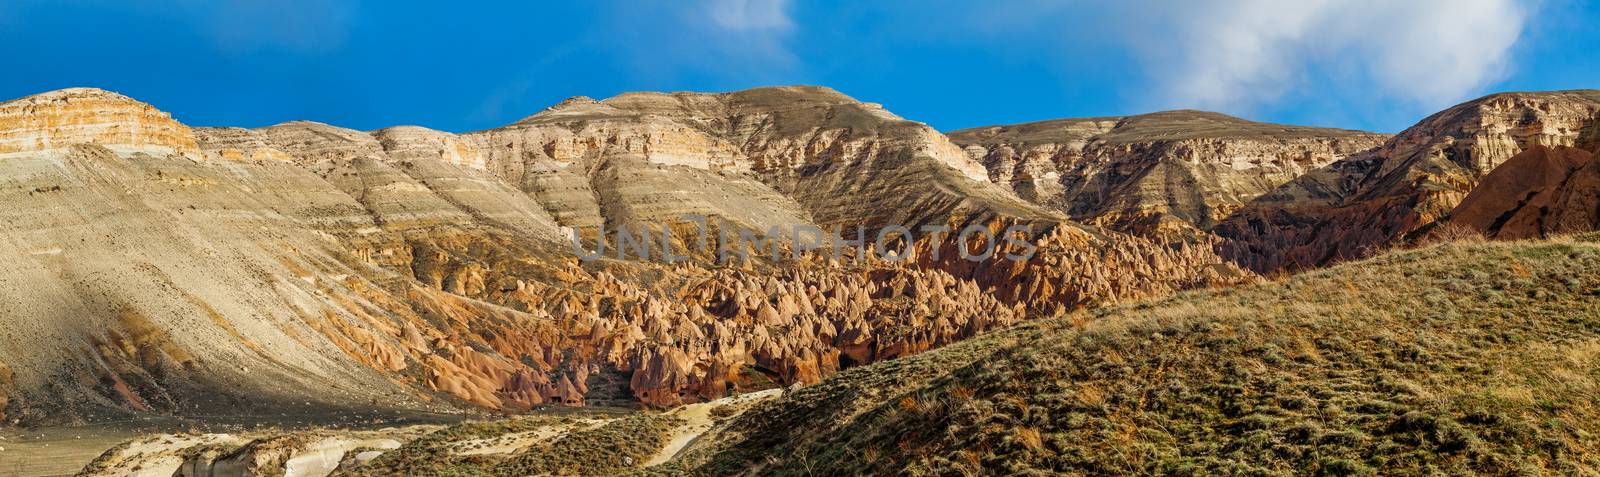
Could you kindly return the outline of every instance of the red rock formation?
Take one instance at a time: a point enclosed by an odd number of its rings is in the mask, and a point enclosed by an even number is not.
[[[568,104],[528,124],[464,138],[419,128],[394,128],[368,133],[301,121],[258,129],[158,127],[160,114],[112,114],[152,123],[69,129],[84,133],[0,160],[0,202],[0,236],[18,246],[0,249],[0,281],[30,286],[2,288],[0,356],[15,378],[0,384],[6,416],[35,420],[130,412],[231,413],[305,403],[443,410],[470,407],[510,410],[614,399],[613,382],[643,404],[662,406],[708,399],[761,386],[813,383],[847,367],[929,350],[1033,316],[1251,278],[1200,246],[1160,242],[1073,224],[972,175],[974,163],[934,130],[832,92],[804,87],[719,95],[625,95],[603,105],[625,113],[579,120],[593,104]],[[709,212],[745,228],[780,223],[987,225],[993,232],[1018,223],[1034,224],[1039,253],[1018,263],[1000,255],[975,263],[958,258],[954,234],[915,243],[908,261],[813,256],[796,260],[718,264],[703,255],[682,264],[607,259],[580,263],[558,239],[560,227],[584,224],[571,202],[592,199],[597,223],[646,222],[688,211]],[[534,176],[558,169],[589,192],[555,195]],[[0,140],[35,136],[35,129],[22,128]],[[197,152],[183,149],[184,136],[198,144]],[[146,111],[135,102],[115,111]]]
[[[1218,247],[1219,253],[1255,271],[1296,270],[1363,256],[1409,240],[1408,234],[1446,217],[1489,172],[1524,149],[1534,146],[1573,146],[1581,132],[1593,126],[1600,115],[1600,91],[1578,90],[1534,93],[1501,93],[1470,101],[1433,115],[1399,134],[1374,151],[1331,164],[1268,193],[1231,216],[1214,230],[1228,240]]]
[[[1465,225],[1481,231],[1490,238],[1504,239],[1537,238],[1556,234],[1594,230],[1600,227],[1600,163],[1591,152],[1575,148],[1534,146],[1506,161],[1485,177],[1450,215],[1445,223]]]

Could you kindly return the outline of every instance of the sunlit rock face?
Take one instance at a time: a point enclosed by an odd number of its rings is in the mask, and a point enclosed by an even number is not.
[[[253,130],[234,128],[198,128],[205,155],[230,159],[274,160],[289,163],[316,174],[362,204],[387,229],[422,228],[454,224],[469,224],[481,219],[541,239],[554,240],[559,230],[545,209],[517,189],[483,171],[484,156],[476,147],[452,134],[413,126],[394,127],[368,133],[312,122],[296,121]]]
[[[900,118],[881,108],[822,87],[775,87],[728,93],[629,93],[601,101],[576,97],[506,127],[467,134],[489,153],[489,168],[548,204],[562,225],[585,227],[597,224],[610,194],[596,190],[592,172],[615,168],[624,176],[652,176],[698,184],[691,190],[657,196],[652,216],[671,216],[680,211],[715,212],[737,223],[759,226],[775,214],[825,226],[876,227],[892,223],[911,225],[944,220],[951,215],[1001,208],[1043,218],[1048,215],[987,182],[987,173],[943,135],[925,125]],[[737,190],[731,197],[703,193],[707,187]]]
[[[272,160],[287,163],[293,162],[293,157],[269,143],[259,132],[250,129],[231,127],[201,127],[193,129],[203,155],[209,160],[221,160],[246,162]]]
[[[1600,90],[1495,94],[1464,103],[1429,117],[1385,142],[1380,148],[1336,162],[1305,175],[1256,200],[1215,229],[1230,242],[1219,250],[1231,259],[1257,271],[1294,270],[1362,256],[1415,238],[1414,233],[1447,217],[1490,171],[1532,146],[1574,146],[1584,131],[1593,128],[1600,115]]]
[[[1535,145],[1509,159],[1490,172],[1462,201],[1444,222],[1443,233],[1451,225],[1467,227],[1494,239],[1524,239],[1587,231],[1600,228],[1600,163],[1591,151],[1565,146],[1548,147]]]
[[[951,132],[951,138],[985,166],[993,182],[1010,185],[1021,197],[1066,213],[1074,219],[1139,234],[1182,235],[1210,229],[1246,203],[1307,172],[1380,145],[1387,136],[1357,131],[1257,123],[1220,114],[1198,111],[1169,111],[1135,116],[1054,120],[1016,125],[983,127]]]
[[[198,154],[195,138],[188,127],[173,120],[170,115],[151,106],[118,94],[91,88],[72,88],[34,95],[0,104],[0,154],[40,151],[63,148],[76,144],[95,144],[111,148],[132,151],[164,152],[191,155]]]
[[[387,153],[396,160],[404,161],[419,160],[437,160],[453,166],[461,167],[482,171],[486,165],[486,156],[477,147],[453,134],[443,132],[417,126],[396,126],[375,131],[371,134],[378,139]]]
[[[1253,278],[1201,245],[1169,243],[1076,224],[989,181],[982,167],[936,131],[824,88],[797,87],[717,94],[629,94],[603,101],[573,100],[504,128],[461,135],[408,126],[365,132],[302,120],[259,128],[187,128],[147,105],[98,90],[67,90],[4,103],[6,160],[0,162],[0,237],[14,245],[0,251],[0,356],[0,408],[9,422],[82,421],[150,414],[278,413],[294,409],[520,410],[542,405],[611,404],[665,406],[720,397],[732,392],[816,381],[849,366],[920,352],[1029,318],[1199,287],[1246,282]],[[686,213],[709,216],[719,225],[764,232],[775,226],[977,225],[996,235],[1012,225],[1029,225],[1036,255],[963,260],[957,250],[996,244],[920,236],[893,262],[872,253],[724,264],[703,253],[679,264],[631,257],[579,262],[564,230],[666,227],[682,251],[685,230],[673,220]]]

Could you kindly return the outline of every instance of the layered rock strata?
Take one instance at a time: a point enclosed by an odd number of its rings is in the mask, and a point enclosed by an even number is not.
[[[718,217],[762,231],[777,221],[831,227],[879,227],[891,224],[911,226],[944,221],[952,215],[996,211],[1033,218],[1050,217],[988,183],[982,168],[936,130],[823,87],[779,87],[727,93],[630,93],[601,101],[576,97],[508,126],[465,135],[489,152],[489,168],[546,203],[563,226],[590,227],[615,219],[607,210],[625,207],[628,220],[667,222],[686,212]],[[633,195],[606,179],[620,176],[651,183],[654,194],[617,204],[607,202],[619,195]],[[680,189],[670,187],[671,182],[691,185]]]
[[[1591,152],[1576,148],[1560,146],[1555,147],[1533,146],[1503,163],[1483,178],[1450,214],[1445,224],[1469,227],[1495,239],[1541,238],[1561,234],[1588,231],[1600,228],[1600,163]]]
[[[1256,123],[1221,114],[1197,111],[1169,111],[1135,116],[1053,120],[1015,125],[982,127],[952,132],[949,137],[985,166],[992,181],[1012,187],[1019,196],[1066,213],[1073,219],[1138,234],[1189,235],[1209,229],[1246,203],[1310,171],[1380,145],[1385,135],[1356,131]]]
[[[1409,234],[1446,217],[1488,173],[1525,149],[1535,146],[1573,146],[1582,132],[1593,127],[1600,113],[1600,90],[1579,90],[1548,92],[1495,94],[1464,103],[1429,117],[1386,142],[1381,148],[1328,165],[1263,196],[1229,218],[1215,230],[1230,241],[1219,252],[1240,264],[1258,271],[1296,270],[1345,259],[1360,257],[1410,239]]]
[[[114,148],[163,152],[193,155],[198,153],[195,140],[188,127],[172,119],[170,115],[155,108],[118,94],[91,88],[71,88],[40,94],[0,104],[0,154],[38,151],[63,148],[77,143],[91,143]]]
[[[512,410],[594,402],[664,406],[719,397],[731,391],[812,382],[848,366],[920,352],[1032,316],[1251,278],[1202,248],[1138,238],[1070,223],[983,180],[980,168],[935,131],[826,89],[782,88],[730,94],[625,95],[606,102],[571,101],[514,126],[464,136],[407,126],[366,133],[307,121],[258,128],[186,128],[147,105],[101,90],[52,93],[1,104],[8,124],[62,124],[33,114],[79,118],[40,141],[37,126],[9,128],[0,141],[15,148],[0,165],[1,236],[14,245],[0,252],[0,318],[8,330],[0,335],[0,396],[6,418],[22,422],[105,419],[134,413],[233,415],[355,408],[454,411],[469,408]],[[702,213],[755,231],[776,225],[982,224],[995,233],[1015,224],[1029,224],[1040,251],[1026,260],[960,261],[954,234],[916,241],[911,261],[814,258],[718,265],[704,257],[677,264],[629,260],[577,261],[564,238],[566,229],[629,224],[654,225],[683,213]],[[96,114],[35,107],[63,96],[94,98]]]

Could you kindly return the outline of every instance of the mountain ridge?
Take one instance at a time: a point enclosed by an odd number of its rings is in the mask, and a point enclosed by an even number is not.
[[[1582,322],[1553,320],[1563,306],[1588,307],[1592,237],[1535,243],[1477,243],[1471,237],[1551,236],[1594,227],[1592,147],[1600,146],[1600,96],[1584,92],[1496,94],[1438,113],[1398,135],[1265,124],[1194,110],[1001,126],[945,134],[828,88],[775,87],[727,93],[626,93],[602,101],[576,97],[504,127],[459,134],[406,125],[361,131],[305,120],[255,128],[188,127],[153,106],[108,91],[73,90],[0,103],[0,142],[15,149],[0,160],[0,239],[16,245],[0,253],[0,316],[0,417],[12,425],[92,423],[149,417],[257,419],[288,415],[318,423],[522,413],[559,405],[647,409],[629,417],[596,419],[587,430],[545,420],[453,428],[379,464],[400,465],[457,447],[449,441],[503,429],[566,429],[551,445],[563,448],[639,434],[625,455],[709,474],[748,470],[752,448],[784,448],[785,456],[765,461],[778,473],[818,464],[810,456],[887,468],[992,468],[999,463],[1059,471],[1260,471],[1259,462],[1306,471],[1502,469],[1535,445],[1551,467],[1584,468],[1587,450],[1538,446],[1584,428],[1579,420],[1517,438],[1516,416],[1544,411],[1512,402],[1517,415],[1454,412],[1467,398],[1428,404],[1416,383],[1490,383],[1458,369],[1418,368],[1440,353],[1494,368],[1464,342],[1537,356],[1559,369],[1561,355],[1514,345],[1585,332]],[[918,234],[787,258],[786,227],[880,230],[895,225],[983,231],[980,238]],[[216,437],[237,456],[180,451],[195,466],[307,451],[314,440],[337,456],[353,449],[290,434],[259,442]],[[1273,383],[1337,384],[1390,404],[1337,401],[1328,433]],[[682,262],[622,255],[581,260],[577,251],[621,230],[647,233],[650,247],[689,251]],[[1256,274],[1317,266],[1430,240],[1468,240],[1274,280]],[[510,461],[467,457],[512,473],[571,459],[534,446]],[[719,231],[775,240],[779,256],[734,260],[719,249],[749,246]],[[1111,434],[1043,418],[1058,414],[1109,429],[1136,418],[1168,434]],[[732,422],[695,416],[738,395],[761,396]],[[1269,369],[1246,380],[1254,415],[1212,377]],[[891,395],[906,386],[946,391],[981,406],[957,409],[921,394]],[[1123,439],[1146,465],[1072,444]],[[1139,390],[1145,371],[1181,364],[1190,370],[1160,386]],[[1169,396],[1186,397],[1126,415],[1126,396]],[[717,242],[700,245],[684,214],[704,215]],[[967,364],[908,379],[901,371],[954,360]],[[106,454],[111,468],[144,465],[122,448]],[[1349,373],[1375,361],[1383,379],[1351,382]],[[1087,379],[1098,379],[1063,402],[1051,389]],[[1215,355],[1156,353],[1171,341]],[[1533,314],[1535,321],[1505,322],[1504,305]],[[1183,321],[1144,335],[1151,316]],[[617,457],[596,468],[618,471],[640,466]],[[1408,460],[1395,449],[1428,450],[1431,461]],[[1372,338],[1376,330],[1417,329],[1422,334]],[[1001,433],[970,409],[1002,417]],[[1207,445],[1226,445],[1249,458],[1226,457]],[[1071,339],[1011,340],[1035,332]],[[1521,338],[1472,334],[1517,329]],[[1334,454],[1307,459],[1313,444]],[[866,379],[868,390],[840,391]]]
[[[784,99],[810,90],[774,90],[745,95],[635,95],[627,99],[649,114],[457,135],[412,126],[359,131],[307,120],[256,128],[188,128],[148,104],[96,92],[113,103],[73,101],[47,114],[69,114],[76,122],[0,161],[7,220],[0,236],[19,245],[0,268],[0,282],[35,284],[5,289],[0,346],[5,421],[31,424],[90,422],[140,415],[269,414],[275,409],[330,410],[318,419],[415,412],[525,411],[536,406],[606,403],[659,407],[719,398],[737,390],[811,383],[848,366],[921,352],[1043,313],[1254,279],[1205,248],[1180,246],[1073,224],[953,167],[971,161],[935,130],[828,93],[819,104]],[[974,225],[998,232],[1013,224],[1030,223],[1040,252],[1026,262],[962,260],[954,235],[903,244],[915,259],[902,265],[875,258],[722,264],[701,253],[686,263],[612,259],[579,261],[566,232],[582,229],[586,246],[599,228],[646,227],[684,249],[694,238],[675,218],[685,212],[703,212],[723,226],[764,233],[769,225]],[[37,138],[33,111],[7,101],[0,122],[15,121],[14,137]],[[701,117],[682,103],[718,114]]]
[[[1385,247],[1408,242],[1448,215],[1485,175],[1531,145],[1573,146],[1583,132],[1600,122],[1600,90],[1569,90],[1552,92],[1496,93],[1465,102],[1431,115],[1385,142],[1380,148],[1324,166],[1261,196],[1222,222],[1216,231],[1229,242],[1218,250],[1237,263],[1260,272],[1302,269],[1359,257]]]
[[[1010,185],[1019,195],[1080,220],[1135,234],[1183,237],[1190,240],[1208,240],[1207,231],[1239,207],[1309,171],[1376,146],[1386,136],[1362,131],[1264,124],[1211,112],[1180,110],[1129,116],[1057,120],[952,131],[949,136],[987,167],[992,181]]]

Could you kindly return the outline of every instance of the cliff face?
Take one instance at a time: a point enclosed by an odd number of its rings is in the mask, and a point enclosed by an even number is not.
[[[484,157],[474,146],[450,134],[418,127],[396,127],[368,133],[311,122],[291,122],[254,130],[231,128],[198,128],[202,148],[209,156],[258,158],[285,162],[312,173],[357,201],[386,229],[397,230],[488,222],[542,240],[555,240],[559,234],[554,219],[529,197],[482,170]]]
[[[173,120],[169,114],[121,95],[91,88],[72,88],[34,95],[0,104],[0,154],[31,152],[62,148],[79,143],[92,143],[120,149],[197,154],[195,139],[188,127]]]
[[[1305,173],[1381,144],[1384,135],[1354,131],[1256,123],[1220,114],[1196,111],[1170,111],[1136,116],[1056,120],[1008,126],[991,126],[952,132],[949,136],[985,165],[993,182],[1010,185],[1020,196],[1063,212],[1075,219],[1140,234],[1189,234],[1210,229],[1244,204]]]
[[[1589,231],[1600,228],[1600,163],[1591,152],[1571,147],[1533,146],[1506,161],[1487,175],[1450,214],[1444,223],[1473,228],[1491,238],[1502,239],[1540,238],[1555,234]]]
[[[847,227],[942,223],[954,215],[1002,211],[1009,215],[1039,218],[1051,216],[987,183],[983,169],[938,132],[832,90],[818,87],[777,87],[729,93],[629,93],[601,101],[576,97],[507,127],[465,135],[489,152],[489,168],[548,204],[562,225],[587,228],[620,215],[643,222],[670,222],[683,212],[712,215],[759,230],[781,223]],[[629,197],[637,192],[613,187],[618,182],[649,182],[650,197]]]
[[[814,382],[844,367],[924,351],[1029,317],[1252,278],[1203,247],[1174,245],[1073,224],[986,181],[976,164],[935,131],[825,89],[779,88],[727,94],[628,94],[602,102],[574,100],[506,128],[462,135],[406,126],[367,132],[297,121],[258,129],[184,127],[150,106],[100,90],[51,93],[0,105],[15,125],[76,124],[40,139],[40,126],[0,131],[0,142],[19,149],[0,162],[3,238],[13,244],[0,258],[0,309],[0,403],[8,421],[91,420],[133,413],[263,413],[295,408],[504,409],[598,401],[669,405],[723,396],[731,390]],[[1030,260],[961,260],[955,234],[917,240],[905,262],[818,258],[721,267],[703,258],[679,264],[627,260],[577,261],[565,240],[565,227],[669,224],[681,213],[701,213],[760,231],[771,225],[824,224],[871,227],[888,223],[1005,226],[1028,223],[1041,250]],[[46,97],[116,98],[77,113],[31,106]]]
[[[1574,146],[1582,132],[1592,127],[1600,113],[1600,90],[1496,94],[1458,105],[1429,117],[1391,139],[1376,150],[1331,164],[1265,195],[1232,216],[1216,230],[1231,241],[1220,250],[1231,259],[1258,271],[1298,269],[1366,255],[1383,247],[1405,241],[1408,234],[1445,217],[1493,169],[1530,146]]]

